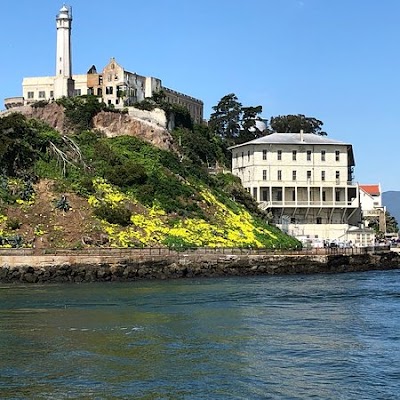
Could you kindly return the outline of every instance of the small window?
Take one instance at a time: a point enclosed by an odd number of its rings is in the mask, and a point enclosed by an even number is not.
[[[327,151],[323,150],[321,152],[321,161],[326,161],[326,152]]]
[[[296,161],[297,157],[297,152],[298,151],[294,150],[292,152],[292,160],[295,161]]]
[[[311,180],[311,171],[307,171],[307,180]]]
[[[30,91],[26,94],[28,95],[28,99],[33,99],[34,97],[34,92],[32,91]]]
[[[100,75],[98,78],[98,84],[101,85],[102,85],[103,81],[103,77]]]
[[[113,93],[113,87],[111,86],[107,86],[106,89],[106,94],[112,95]]]
[[[39,91],[39,98],[45,98],[45,91]]]
[[[292,180],[295,181],[296,181],[297,177],[297,172],[298,171],[294,170],[292,172]]]
[[[338,151],[335,151],[335,157],[336,161],[340,161],[340,151],[336,150]]]
[[[279,170],[277,172],[277,180],[280,181],[282,180],[282,172],[283,171]]]
[[[317,217],[316,219],[316,223],[318,224],[322,224],[322,218],[321,217]]]
[[[340,200],[341,195],[340,197],[340,191],[338,190],[336,190],[335,195],[335,199],[338,203]]]
[[[292,201],[296,201],[296,192],[294,189],[292,192]]]
[[[263,150],[263,160],[267,160],[267,150]]]
[[[247,156],[248,162],[250,161],[250,151],[249,149]]]
[[[322,201],[325,202],[326,200],[326,193],[324,190],[322,193]]]
[[[277,160],[282,160],[282,150],[278,150],[277,153]]]
[[[277,201],[282,201],[282,197],[283,199],[282,194],[282,190],[279,190],[277,193]]]
[[[50,98],[54,98],[54,91],[50,91]]]
[[[266,181],[267,179],[267,170],[263,170],[263,180]]]
[[[309,149],[307,152],[307,161],[311,161],[311,152]]]
[[[321,171],[321,181],[325,181],[325,171]]]
[[[336,171],[335,178],[336,176],[336,181],[339,182],[340,180],[340,171]]]
[[[77,96],[81,96],[81,89],[75,89],[74,91],[74,95]]]

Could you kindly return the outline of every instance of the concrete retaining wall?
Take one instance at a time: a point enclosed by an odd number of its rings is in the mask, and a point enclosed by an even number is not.
[[[362,255],[208,255],[199,255],[139,256],[132,258],[121,258],[102,256],[93,257],[87,256],[0,256],[0,282],[7,283],[15,282],[32,283],[59,282],[131,281],[145,279],[161,279],[222,276],[240,276],[270,274],[294,274],[335,273],[378,270],[398,269],[400,265],[400,255],[392,252],[377,255],[368,254]]]

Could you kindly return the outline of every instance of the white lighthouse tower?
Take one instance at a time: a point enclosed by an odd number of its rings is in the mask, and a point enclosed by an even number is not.
[[[72,77],[71,42],[72,13],[72,9],[63,5],[56,18],[57,36],[56,65],[56,72],[54,86],[54,98],[60,98],[64,96],[69,97],[74,96],[74,81]]]

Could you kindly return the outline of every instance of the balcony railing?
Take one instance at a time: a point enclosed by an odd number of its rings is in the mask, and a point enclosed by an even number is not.
[[[350,201],[311,201],[313,200],[307,201],[280,201],[276,200],[270,201],[259,201],[259,208],[263,210],[273,207],[308,207],[337,208],[355,208],[359,206],[359,203],[357,199]]]

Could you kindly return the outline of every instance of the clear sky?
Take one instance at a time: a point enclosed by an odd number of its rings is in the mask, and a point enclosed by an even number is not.
[[[244,106],[262,105],[264,118],[289,114],[303,114],[321,119],[330,138],[352,143],[356,159],[355,180],[361,183],[381,183],[383,191],[400,190],[398,163],[400,156],[398,124],[400,101],[400,62],[399,49],[400,27],[400,0],[131,0],[70,0],[66,2],[73,7],[73,25],[72,42],[73,73],[86,73],[93,63],[100,71],[112,56],[127,70],[143,75],[161,78],[164,86],[203,99],[206,119],[222,96],[234,92]],[[24,76],[55,75],[55,17],[62,5],[62,0],[15,0],[1,2],[1,25],[0,99],[22,94],[21,82]]]

